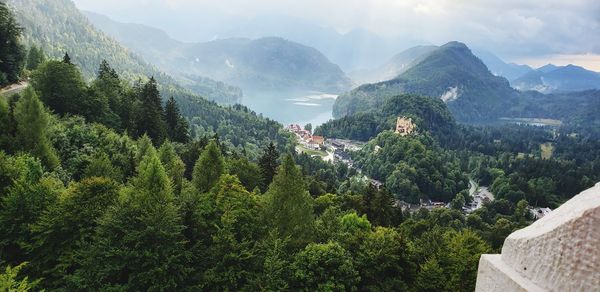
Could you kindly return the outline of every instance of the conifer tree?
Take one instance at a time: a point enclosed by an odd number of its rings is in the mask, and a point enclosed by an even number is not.
[[[97,77],[92,83],[91,88],[106,100],[108,108],[104,114],[106,121],[102,122],[114,128],[121,129],[126,129],[122,127],[123,123],[121,113],[124,109],[122,108],[123,102],[124,89],[120,79],[117,73],[109,64],[106,60],[103,60],[100,65],[97,73]]]
[[[113,208],[109,209],[100,221],[91,247],[82,251],[82,268],[77,272],[74,283],[78,289],[91,290],[128,290],[132,291],[149,290],[180,290],[189,272],[187,265],[188,256],[184,247],[183,227],[175,205],[170,180],[156,153],[152,152],[145,156],[138,169],[138,174],[133,180],[132,187],[123,190],[123,199]]]
[[[266,216],[271,225],[279,234],[282,238],[291,237],[290,245],[293,247],[299,247],[308,242],[313,234],[314,217],[313,208],[313,201],[306,189],[301,171],[296,165],[291,154],[286,154],[283,159],[282,164],[279,168],[266,194]]]
[[[170,141],[166,140],[161,146],[159,150],[159,156],[161,161],[165,168],[167,173],[170,178],[173,185],[173,190],[175,195],[178,196],[181,192],[183,182],[183,178],[185,170],[185,165],[175,151],[175,149]]]
[[[217,143],[213,140],[208,144],[206,148],[200,156],[194,167],[192,180],[193,184],[200,193],[206,193],[217,183],[220,177],[224,172],[224,161]]]
[[[65,52],[65,54],[63,58],[62,62],[66,64],[72,65],[70,56],[69,56],[68,52]]]
[[[30,248],[32,256],[36,259],[31,264],[32,268],[39,276],[44,278],[44,286],[54,289],[65,287],[67,275],[77,264],[74,260],[75,253],[83,244],[92,238],[98,220],[108,208],[116,204],[118,196],[118,185],[110,179],[105,177],[92,177],[71,185],[64,196],[60,197],[58,201],[50,206],[47,211],[43,213],[39,220],[30,227],[33,232],[33,243]]]
[[[260,167],[263,178],[263,191],[267,189],[269,185],[272,181],[277,171],[278,164],[279,154],[274,144],[271,142],[267,147],[264,152],[263,156],[260,158],[258,163]]]
[[[52,168],[58,166],[59,162],[58,158],[47,136],[48,120],[49,118],[42,104],[35,93],[31,88],[27,88],[22,95],[15,107],[15,119],[17,123],[17,133],[16,138],[21,148],[31,153],[42,160],[47,167]]]
[[[0,72],[0,86],[16,82],[20,79],[25,63],[26,53],[24,48],[20,41],[20,37],[22,32],[22,28],[18,24],[13,14],[5,3],[6,2],[0,2],[0,34],[1,38],[0,45]]]
[[[40,99],[51,109],[58,114],[64,114],[68,113],[73,114],[82,115],[90,113],[96,113],[99,109],[94,107],[96,106],[85,101],[86,95],[85,91],[86,87],[82,74],[77,67],[71,64],[58,61],[48,61],[40,66],[32,75],[31,82],[33,87],[40,95]]]
[[[164,119],[166,123],[167,129],[167,133],[170,139],[175,142],[186,143],[189,141],[188,124],[184,117],[181,114],[176,102],[172,96],[167,102],[165,106]]]
[[[0,149],[8,149],[11,143],[12,138],[10,134],[11,132],[11,118],[8,106],[4,98],[0,98]]]
[[[44,53],[42,49],[37,47],[36,45],[32,45],[32,46],[29,51],[27,57],[27,62],[26,69],[32,71],[38,68],[38,66],[44,62],[45,62],[46,58]]]
[[[141,89],[137,106],[135,118],[135,122],[137,130],[137,135],[141,136],[141,135],[146,134],[151,138],[155,145],[160,145],[166,137],[166,127],[163,118],[163,111],[160,94],[156,80],[152,77]]]

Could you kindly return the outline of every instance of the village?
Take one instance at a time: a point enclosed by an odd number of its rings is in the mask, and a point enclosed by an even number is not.
[[[305,153],[313,157],[318,157],[330,163],[336,163],[340,162],[346,164],[348,167],[356,169],[359,174],[362,174],[361,169],[354,164],[351,156],[351,152],[358,151],[367,143],[353,140],[327,138],[322,136],[314,135],[311,131],[297,124],[290,124],[285,129],[296,135],[298,143],[295,150],[300,153]],[[465,205],[462,210],[465,214],[469,214],[483,207],[484,204],[494,200],[494,196],[488,188],[484,186],[478,186],[474,180],[470,179],[469,184],[469,194],[472,199],[470,203]],[[429,200],[421,200],[419,204],[412,204],[399,200],[395,203],[404,210],[408,210],[412,212],[416,211],[421,208],[429,209],[442,208],[450,208],[450,203],[436,202]],[[416,127],[411,118],[400,116],[397,120],[395,129],[395,133],[403,137],[416,133]],[[529,207],[531,217],[538,220],[552,211],[548,208],[537,208]],[[384,186],[383,182],[373,179],[363,175],[363,178],[376,188],[379,189]]]

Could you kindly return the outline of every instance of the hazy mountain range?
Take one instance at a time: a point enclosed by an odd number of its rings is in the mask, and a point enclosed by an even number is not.
[[[571,65],[564,66],[546,65],[534,71],[531,71],[511,82],[514,87],[520,90],[535,90],[544,93],[558,92],[579,91],[591,89],[600,89],[600,73],[588,70],[579,66]]]
[[[413,93],[442,99],[458,121],[470,123],[492,123],[503,117],[552,118],[571,120],[590,116],[589,107],[580,106],[586,104],[596,109],[600,100],[599,91],[589,91],[578,93],[547,95],[532,91],[522,92],[512,88],[506,78],[494,75],[487,67],[464,43],[450,42],[426,54],[397,77],[387,81],[363,85],[339,97],[334,106],[334,116],[338,118],[362,112],[368,112],[373,109],[380,107],[387,97],[405,93]],[[548,74],[556,71],[551,69]]]
[[[298,90],[306,90],[330,92],[336,93],[349,89],[352,84],[341,69],[330,61],[316,49],[277,37],[261,38],[257,39],[237,38],[220,39],[203,43],[185,43],[174,40],[161,30],[142,25],[119,23],[101,15],[87,12],[86,14],[92,23],[121,42],[128,47],[165,70],[177,75],[204,76],[240,87],[247,91]]]

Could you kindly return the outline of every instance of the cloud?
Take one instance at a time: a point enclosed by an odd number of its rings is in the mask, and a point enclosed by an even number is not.
[[[450,40],[459,40],[473,46],[489,50],[510,58],[556,54],[600,54],[600,0],[505,0],[501,1],[489,0],[282,0],[105,0],[74,0],[80,8],[116,16],[121,20],[155,22],[147,24],[168,26],[171,22],[197,21],[198,29],[218,29],[223,26],[231,25],[232,19],[258,17],[265,14],[287,15],[305,19],[327,27],[332,27],[340,31],[348,31],[354,28],[363,28],[385,36],[419,40],[424,43],[442,44]],[[141,14],[151,12],[153,16],[144,18]]]

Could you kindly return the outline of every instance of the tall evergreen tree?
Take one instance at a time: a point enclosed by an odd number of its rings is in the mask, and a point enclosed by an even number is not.
[[[264,153],[259,160],[258,164],[261,170],[262,175],[263,179],[263,191],[267,189],[269,185],[272,181],[277,171],[278,164],[279,154],[274,144],[271,142],[264,151]]]
[[[290,245],[297,248],[308,242],[313,235],[314,214],[313,211],[313,200],[306,189],[302,174],[300,170],[296,165],[291,154],[286,154],[283,159],[282,164],[279,168],[266,194],[266,216],[271,225],[283,238],[290,237]]]
[[[56,113],[60,114],[64,114],[68,113],[82,115],[91,112],[95,112],[102,109],[85,107],[88,103],[84,101],[86,85],[82,75],[78,68],[74,65],[56,61],[50,61],[41,65],[32,75],[32,86],[40,95],[41,100],[51,109]]]
[[[59,162],[58,158],[47,136],[48,120],[49,118],[42,104],[35,93],[32,88],[27,88],[22,95],[15,107],[15,119],[17,123],[17,132],[16,139],[22,149],[28,151],[43,161],[45,165],[51,168],[58,166]]]
[[[34,234],[34,239],[30,249],[32,256],[36,259],[30,264],[37,275],[44,278],[43,286],[52,289],[65,288],[67,275],[73,271],[77,264],[74,260],[76,251],[86,242],[92,238],[98,220],[110,206],[116,204],[118,196],[118,185],[108,178],[93,177],[71,185],[64,196],[59,197],[58,202],[49,206],[48,210],[42,214],[39,220],[30,227]]]
[[[106,117],[103,123],[108,125],[113,128],[120,129],[126,129],[122,127],[123,123],[121,120],[121,110],[122,112],[124,90],[122,82],[114,69],[109,64],[106,60],[103,60],[100,65],[97,74],[97,78],[91,83],[91,88],[107,101],[108,108],[104,116]]]
[[[175,149],[170,141],[166,140],[160,148],[158,154],[162,163],[165,167],[166,171],[170,178],[173,185],[173,190],[175,195],[178,196],[181,192],[183,183],[183,179],[185,170],[185,165],[175,151]]]
[[[201,155],[194,167],[193,176],[192,180],[193,184],[200,193],[206,193],[217,183],[220,177],[224,172],[224,161],[219,148],[215,141],[211,141]]]
[[[65,54],[63,58],[62,62],[66,64],[72,65],[71,59],[68,53],[69,52],[65,52]]]
[[[29,51],[27,57],[27,62],[26,69],[32,71],[38,68],[39,65],[45,62],[46,58],[44,53],[42,49],[37,47],[36,45],[32,45],[32,46]]]
[[[139,136],[146,134],[150,137],[155,145],[160,145],[166,137],[166,126],[163,119],[163,111],[160,94],[158,89],[158,85],[155,79],[152,77],[141,89],[139,96],[139,102],[136,107],[135,124],[137,129],[136,134]]]
[[[184,247],[183,227],[175,205],[170,180],[156,153],[149,153],[140,164],[137,175],[133,180],[132,187],[123,191],[123,198],[115,207],[110,208],[100,221],[91,246],[82,250],[82,268],[78,270],[73,282],[75,289],[92,290],[127,290],[131,291],[148,290],[180,290],[189,272],[187,265],[187,254]]]
[[[21,74],[24,68],[26,55],[24,46],[20,43],[20,37],[22,32],[22,28],[18,24],[13,14],[5,3],[6,2],[0,2],[0,61],[0,86],[16,82],[21,78]]]
[[[5,99],[0,97],[0,149],[8,149],[11,143],[12,138],[10,134],[11,132],[11,117],[9,109]]]
[[[170,97],[165,106],[164,119],[166,123],[167,129],[167,133],[170,139],[175,142],[186,143],[189,141],[189,135],[188,124],[184,117],[180,113],[180,111],[176,102],[173,97]]]

